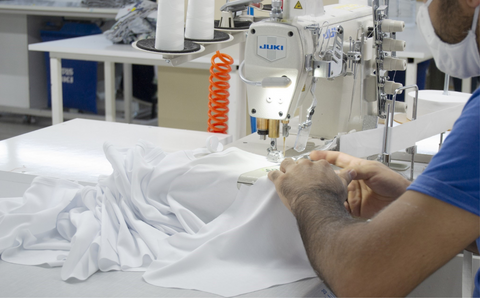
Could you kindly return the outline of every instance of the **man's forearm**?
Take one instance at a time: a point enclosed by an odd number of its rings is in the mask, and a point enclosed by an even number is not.
[[[338,198],[336,198],[334,193],[319,190],[310,195],[305,195],[297,199],[294,209],[292,211],[297,219],[298,225],[307,254],[313,268],[322,280],[330,286],[331,280],[335,274],[331,274],[338,268],[335,259],[334,254],[338,251],[337,246],[343,244],[337,242],[338,232],[342,229],[349,225],[354,224],[359,221],[352,218]],[[342,243],[345,245],[350,245],[347,243]]]
[[[312,266],[320,276],[338,296],[405,296],[427,277],[447,262],[478,237],[478,217],[468,212],[423,194],[409,191],[377,215],[370,222],[356,221],[343,208],[341,200],[332,193],[318,191],[308,195],[304,194],[295,201],[292,211],[296,217],[305,247]],[[465,229],[465,233],[455,233],[460,229]],[[444,220],[451,217],[456,220]]]

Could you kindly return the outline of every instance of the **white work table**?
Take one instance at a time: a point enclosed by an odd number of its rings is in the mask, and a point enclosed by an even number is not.
[[[112,169],[103,152],[103,143],[109,142],[116,146],[129,148],[135,145],[139,139],[146,140],[159,147],[166,152],[172,152],[180,150],[191,150],[205,146],[207,137],[216,136],[222,144],[229,144],[233,139],[230,135],[157,127],[82,119],[75,119],[5,140],[0,141],[0,171],[28,174],[38,176],[45,176],[70,179],[81,182],[96,183],[99,175],[111,175]]]
[[[95,184],[100,174],[109,175],[112,170],[102,151],[103,142],[107,141],[119,146],[131,147],[140,139],[147,140],[168,152],[193,149],[204,146],[206,139],[214,134],[204,132],[192,131],[81,119],[75,119],[12,138],[0,142],[0,197],[20,197],[27,188],[34,177],[38,175],[70,179],[89,184]],[[0,260],[0,297],[168,297],[219,297],[212,294],[198,291],[156,287],[143,281],[141,272],[98,272],[85,281],[71,281],[65,282],[60,279],[60,268],[47,268],[43,266],[27,266],[11,264]],[[461,292],[461,279],[462,257],[456,257],[424,282],[411,293],[408,297],[458,297]],[[330,297],[324,283],[317,278],[312,278],[243,295],[240,297]],[[216,134],[225,145],[233,140],[231,136]]]
[[[99,175],[111,175],[112,169],[102,150],[103,143],[107,141],[117,146],[131,147],[140,139],[146,140],[168,152],[204,147],[207,138],[214,135],[225,145],[232,141],[231,136],[204,132],[192,131],[81,119],[74,119],[26,134],[0,141],[0,198],[21,196],[36,175],[70,179],[89,184],[95,184]],[[142,276],[143,272],[98,272],[85,281],[69,281],[65,282],[60,279],[60,268],[46,268],[42,266],[23,266],[0,261],[0,297],[36,297],[40,296],[53,297],[201,297],[220,297],[213,294],[190,290],[163,288],[150,285],[143,281]],[[317,278],[313,278],[244,295],[242,297],[326,297],[322,291],[327,287]]]
[[[61,59],[68,59],[104,62],[105,74],[105,108],[107,121],[115,121],[115,104],[114,63],[124,63],[124,80],[125,112],[127,122],[131,121],[130,103],[132,94],[131,75],[131,64],[138,64],[162,66],[167,66],[171,65],[159,54],[136,50],[130,44],[114,44],[101,34],[89,36],[34,44],[29,45],[29,51],[50,52],[50,61],[52,92],[52,124],[63,122],[63,113],[62,90]],[[241,133],[237,133],[245,123],[245,89],[238,76],[235,69],[231,74],[230,104],[229,120],[230,133],[237,139]],[[244,32],[236,34],[232,45],[222,51],[234,57],[234,65],[239,65],[243,53],[235,43],[243,44],[244,38]],[[209,69],[211,64],[210,60],[212,55],[200,53],[196,59],[175,67]],[[210,49],[220,49],[224,44],[210,45]]]

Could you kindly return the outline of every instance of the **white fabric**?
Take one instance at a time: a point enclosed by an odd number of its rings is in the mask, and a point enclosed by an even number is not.
[[[96,186],[84,186],[71,181],[40,177],[36,178],[22,198],[0,199],[0,251],[2,259],[9,262],[30,265],[46,264],[62,267],[61,279],[73,278],[84,280],[97,271],[122,270],[146,271],[144,279],[154,285],[202,290],[225,296],[232,296],[315,276],[306,256],[294,218],[277,197],[273,185],[266,177],[249,187],[244,185],[238,191],[236,182],[239,174],[271,165],[265,158],[233,148],[217,153],[207,153],[211,150],[180,151],[168,154],[146,142],[141,141],[132,149],[119,149],[107,143],[104,147],[106,156],[113,168],[112,175],[100,178]]]

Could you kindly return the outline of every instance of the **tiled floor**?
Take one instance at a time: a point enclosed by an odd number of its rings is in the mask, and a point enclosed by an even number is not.
[[[51,125],[51,118],[31,116],[27,116],[16,114],[4,113],[0,112],[0,140],[6,139],[30,132],[35,130],[43,128]]]

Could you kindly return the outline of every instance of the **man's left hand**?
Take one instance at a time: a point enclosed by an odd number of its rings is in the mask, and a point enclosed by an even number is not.
[[[285,206],[295,214],[295,208],[300,201],[307,198],[315,198],[320,199],[321,194],[327,193],[337,199],[342,205],[347,198],[347,186],[354,177],[355,173],[348,170],[341,170],[338,174],[332,169],[330,164],[326,160],[313,161],[302,159],[295,161],[289,158],[281,162],[280,169],[269,173],[269,178],[275,185],[277,192]]]

